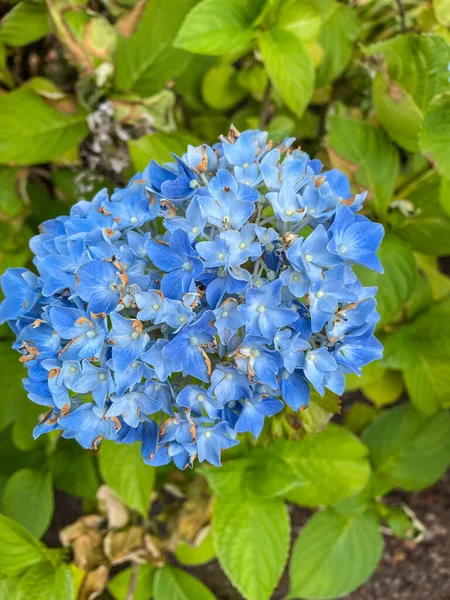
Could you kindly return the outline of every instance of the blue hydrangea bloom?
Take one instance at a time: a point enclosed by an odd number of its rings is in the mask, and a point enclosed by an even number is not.
[[[74,438],[85,448],[96,448],[102,439],[141,443],[142,459],[152,467],[173,463],[180,469],[192,466],[196,459],[220,466],[222,451],[239,443],[237,433],[258,438],[266,420],[287,407],[296,412],[308,407],[311,392],[343,394],[346,373],[360,374],[363,366],[381,357],[383,348],[374,335],[379,316],[376,310],[375,289],[362,286],[352,268],[356,264],[382,273],[382,267],[376,254],[385,231],[361,214],[366,194],[352,195],[347,177],[335,169],[323,172],[321,162],[294,148],[292,137],[275,146],[264,132],[253,130],[239,133],[234,127],[214,145],[189,146],[185,154],[162,166],[153,161],[144,172],[136,175],[124,189],[99,192],[91,202],[82,201],[71,208],[70,215],[46,221],[30,243],[35,271],[12,267],[1,278],[4,299],[0,306],[0,323],[8,322],[17,337],[14,345],[28,374],[23,383],[31,401],[43,407],[43,416],[33,432],[36,437],[57,429],[64,438]]]

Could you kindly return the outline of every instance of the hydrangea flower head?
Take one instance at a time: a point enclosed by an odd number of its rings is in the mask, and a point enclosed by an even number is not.
[[[163,166],[155,162],[110,197],[105,189],[90,202],[81,201],[71,208],[70,215],[42,223],[41,233],[31,240],[36,273],[20,268],[9,269],[0,279],[5,298],[0,306],[0,321],[9,323],[17,338],[14,346],[29,374],[23,383],[31,401],[45,407],[45,415],[35,428],[34,436],[58,429],[64,438],[74,438],[85,448],[96,448],[103,438],[122,443],[141,442],[143,461],[156,467],[173,461],[178,468],[192,466],[195,460],[221,465],[221,451],[238,444],[237,434],[260,435],[266,420],[286,408],[298,411],[308,406],[311,388],[322,394],[328,389],[342,395],[346,373],[361,374],[361,367],[382,356],[382,347],[373,334],[378,320],[374,288],[363,288],[352,269],[355,263],[382,273],[376,253],[384,233],[382,226],[359,214],[366,195],[352,196],[347,178],[337,170],[322,172],[322,164],[293,146],[293,138],[274,146],[264,132],[252,130],[240,133],[234,128],[214,146],[188,147],[186,154]]]

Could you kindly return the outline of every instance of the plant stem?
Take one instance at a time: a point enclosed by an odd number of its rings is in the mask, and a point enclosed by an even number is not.
[[[132,571],[129,585],[126,597],[126,600],[133,600],[138,578],[139,568],[139,564],[135,562],[134,562],[132,566]]]
[[[260,128],[263,129],[265,128],[268,122],[271,115],[270,96],[272,86],[270,80],[268,80],[264,96],[260,113]]]
[[[401,28],[403,33],[406,33],[407,31],[406,21],[405,8],[403,4],[402,0],[396,0],[400,17],[401,23]]]

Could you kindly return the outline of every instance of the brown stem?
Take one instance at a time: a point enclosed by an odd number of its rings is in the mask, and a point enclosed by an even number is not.
[[[132,566],[132,571],[129,585],[126,597],[126,600],[133,600],[137,583],[139,570],[139,564],[135,562],[134,562]]]
[[[267,84],[264,96],[260,113],[260,129],[264,129],[267,124],[271,114],[270,97],[271,90],[272,88],[270,79]]]

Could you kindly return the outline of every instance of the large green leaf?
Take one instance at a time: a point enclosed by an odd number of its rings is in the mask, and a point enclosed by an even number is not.
[[[260,35],[258,43],[267,73],[275,88],[288,108],[298,116],[302,115],[311,97],[314,87],[315,74],[313,62],[305,48],[296,35],[281,28],[277,28]]]
[[[359,30],[359,24],[354,10],[350,7],[338,2],[323,2],[323,0],[318,4],[325,9],[325,13],[322,17],[323,22],[321,31],[319,35],[318,40],[324,52],[324,54],[317,70],[317,86],[323,86],[335,80],[342,74],[352,55],[354,44],[358,36]]]
[[[294,476],[294,486],[285,494],[289,500],[298,504],[307,506],[330,505],[359,492],[367,482],[370,475],[370,468],[367,458],[367,448],[350,432],[344,428],[330,423],[325,431],[314,435],[309,435],[299,442],[288,442],[280,443],[280,450],[277,454],[281,460],[280,465],[286,465]],[[266,475],[270,477],[270,472]]]
[[[220,0],[202,0],[189,12],[180,29],[174,43],[176,47],[198,54],[213,55],[220,55],[233,51],[237,48],[248,46],[254,36],[254,32],[251,28],[251,23],[257,16],[262,2],[258,0],[252,0],[245,2],[238,0],[229,0],[225,3]]]
[[[26,376],[26,372],[22,364],[18,361],[19,356],[16,352],[12,350],[9,341],[0,343],[0,364],[3,384],[2,399],[0,405],[0,432],[4,429],[17,418],[28,401],[22,383],[22,378]]]
[[[345,116],[340,109],[336,114],[332,115],[329,120],[329,131],[328,146],[333,165],[343,170],[358,187],[358,192],[368,188],[375,197],[374,201],[377,212],[384,214],[392,200],[399,168],[399,157],[397,149],[387,137],[382,130],[364,121]]]
[[[73,585],[73,577],[70,568],[63,564],[57,568],[49,562],[35,565],[28,569],[19,580],[15,588],[12,597],[8,600],[28,600],[32,598],[34,600],[72,600],[74,596]]]
[[[421,253],[433,256],[441,256],[450,254],[450,219],[439,202],[440,186],[440,179],[436,172],[428,171],[427,173],[413,182],[398,195],[400,200],[407,200],[412,203],[412,212],[407,217],[398,212],[392,214],[392,223],[394,232],[408,242],[412,249]]]
[[[63,153],[77,145],[87,134],[89,130],[86,120],[86,114],[80,110],[74,114],[64,114],[51,107],[43,98],[26,88],[22,88],[0,96],[0,163],[6,163],[10,162],[20,165],[30,165],[50,161],[60,157]]]
[[[407,490],[419,490],[431,485],[441,477],[446,470],[450,462],[450,417],[447,411],[442,410],[431,417],[426,417],[407,403],[389,410],[380,415],[365,431],[363,435],[363,440],[370,449],[372,461],[377,470],[379,476],[392,487],[400,486]]]
[[[167,2],[157,0],[148,0],[142,17],[136,30],[129,38],[120,37],[117,45],[115,78],[114,83],[116,89],[124,91],[132,91],[143,97],[148,97],[160,91],[168,81],[180,74],[188,64],[190,57],[186,52],[172,47],[171,44],[183,18],[193,4],[192,0],[173,0],[168,8]],[[170,9],[170,18],[167,16]]]
[[[216,498],[213,510],[213,536],[219,562],[233,584],[247,600],[269,600],[283,571],[289,551],[289,519],[284,503],[279,500],[243,500],[236,494],[233,499]]]
[[[26,569],[31,566],[46,560],[45,549],[26,529],[13,520],[5,516],[0,514],[0,573],[9,576],[15,576],[19,575]]]
[[[422,152],[429,156],[436,165],[440,173],[446,177],[450,178],[450,94],[446,94],[437,98],[432,104],[424,119],[422,130],[420,136],[420,145]]]
[[[154,600],[213,600],[216,598],[209,589],[200,581],[188,573],[180,569],[170,566],[166,566],[157,570],[154,577],[153,590],[153,594]]]
[[[2,20],[0,26],[0,41],[8,45],[16,47],[28,45],[46,35],[51,31],[48,13],[45,3],[39,4],[33,4],[25,1],[21,1],[8,12],[6,14]]]
[[[38,538],[47,530],[53,514],[54,502],[51,472],[28,469],[21,469],[10,476],[5,487],[2,504],[2,512],[7,516],[17,521]]]
[[[388,234],[383,240],[378,253],[381,262],[384,268],[384,275],[379,274],[362,267],[354,269],[364,286],[376,286],[378,289],[376,297],[377,301],[377,308],[381,317],[379,325],[382,326],[392,321],[397,315],[411,295],[415,287],[417,272],[416,261],[409,245],[393,234]]]
[[[378,520],[374,513],[370,512],[348,516],[339,514],[330,508],[314,514],[301,532],[294,546],[290,567],[291,588],[288,598],[317,599],[329,599],[341,597],[351,592],[367,580],[375,569],[382,555],[383,543]]]
[[[445,90],[447,86],[447,72],[450,50],[445,40],[440,35],[420,34],[411,34],[397,36],[373,45],[368,48],[367,53],[372,54],[381,54],[386,61],[390,78],[401,86],[411,97],[420,110],[425,111],[432,98],[438,93]]]
[[[366,51],[370,54],[381,54],[386,61],[387,69],[382,69],[374,79],[373,93],[375,109],[383,126],[394,141],[410,152],[417,152],[419,148],[419,134],[424,115],[431,100],[437,93],[446,89],[447,67],[450,57],[449,48],[444,39],[437,35],[425,35],[407,34],[398,36],[370,46]]]
[[[180,156],[186,152],[188,144],[197,144],[196,138],[191,134],[180,132],[172,134],[158,133],[148,135],[138,139],[129,141],[129,147],[132,160],[134,167],[140,171],[143,171],[153,159],[160,163],[168,162],[173,160],[172,152]]]
[[[147,517],[155,474],[154,468],[148,466],[143,462],[140,451],[140,445],[136,443],[118,445],[114,442],[106,440],[102,443],[99,455],[99,462],[101,474],[105,481],[118,495],[126,505],[137,510]]]
[[[290,501],[307,506],[330,505],[359,492],[367,482],[370,474],[370,466],[367,459],[367,449],[349,430],[331,423],[325,431],[315,434],[311,434],[298,441],[279,440],[266,448],[257,448],[244,458],[231,461],[223,465],[221,469],[205,469],[204,472],[215,494],[226,499],[231,499],[237,495],[250,500],[263,498],[271,499],[285,495]]]
[[[59,440],[58,447],[53,457],[52,469],[55,487],[69,494],[89,498],[95,498],[99,483],[95,461],[93,454],[79,446],[79,444],[73,440]]]
[[[391,80],[386,72],[380,71],[375,77],[373,83],[373,101],[378,118],[391,139],[407,151],[412,152],[419,152],[419,143],[418,136],[423,119],[423,114],[409,94],[399,85],[395,82]]]
[[[423,413],[427,415],[433,415],[441,406],[449,406],[450,390],[450,373],[448,366],[450,359],[450,301],[432,306],[430,310],[416,318],[413,322],[403,326],[385,340],[385,364],[394,368],[402,369],[406,386],[413,404]]]

